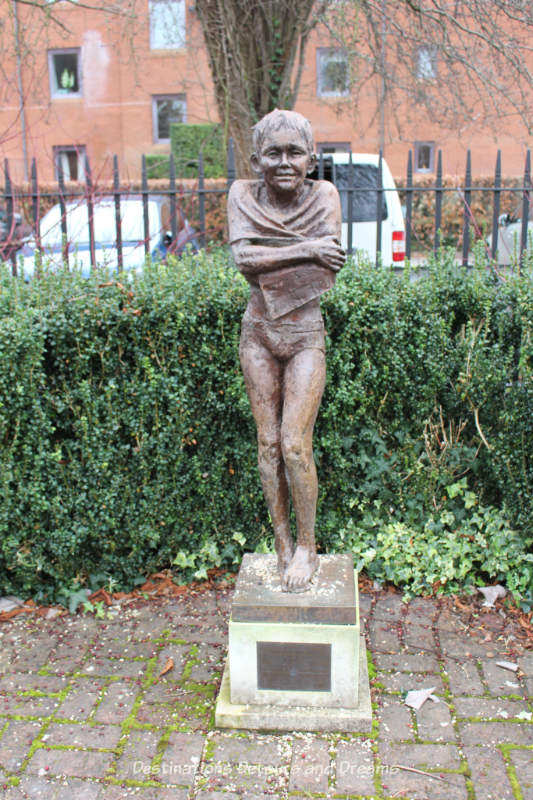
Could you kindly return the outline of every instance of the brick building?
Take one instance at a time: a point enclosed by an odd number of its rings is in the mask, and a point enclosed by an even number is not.
[[[67,178],[75,179],[81,175],[81,157],[87,152],[96,175],[109,178],[113,154],[118,156],[122,176],[139,177],[141,153],[169,153],[169,124],[174,121],[197,122],[216,121],[217,115],[202,34],[192,0],[131,0],[129,15],[104,12],[57,0],[50,3],[51,12],[59,24],[47,21],[41,11],[30,6],[6,2],[3,9],[4,80],[0,84],[0,154],[9,159],[13,179],[23,180],[33,156],[37,158],[40,180],[53,180],[60,162]],[[384,137],[386,157],[395,176],[404,176],[408,149],[414,149],[416,171],[433,173],[437,149],[443,149],[445,173],[463,175],[466,149],[472,149],[474,174],[492,174],[497,148],[502,150],[505,174],[521,174],[528,135],[516,117],[507,117],[496,134],[474,124],[458,133],[440,128],[415,109],[410,109],[409,119],[385,113]],[[380,140],[377,86],[369,85],[360,97],[357,109],[345,87],[343,56],[324,30],[317,29],[310,38],[296,109],[312,120],[318,150],[348,149],[377,152]],[[432,69],[421,55],[420,70]]]

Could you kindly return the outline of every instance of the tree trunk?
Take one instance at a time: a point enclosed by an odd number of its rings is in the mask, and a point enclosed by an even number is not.
[[[226,138],[233,137],[237,174],[240,178],[251,176],[249,158],[252,148],[252,126],[264,115],[275,108],[292,109],[297,95],[307,37],[315,24],[324,4],[309,0],[197,0],[196,8],[202,27],[208,53],[218,112]]]

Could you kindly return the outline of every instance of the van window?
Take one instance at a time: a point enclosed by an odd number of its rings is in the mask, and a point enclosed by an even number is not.
[[[378,197],[377,192],[378,170],[376,166],[368,164],[333,164],[333,181],[337,187],[341,198],[342,218],[343,222],[348,222],[348,203],[349,195],[347,189],[353,187],[352,200],[352,222],[375,222],[377,218],[377,207]],[[382,209],[382,221],[388,218],[388,212],[384,191]],[[349,170],[354,170],[351,176]]]

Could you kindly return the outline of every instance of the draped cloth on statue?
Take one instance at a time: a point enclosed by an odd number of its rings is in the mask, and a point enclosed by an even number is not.
[[[330,183],[323,181],[305,180],[300,201],[285,213],[281,210],[272,208],[268,201],[263,181],[238,180],[232,185],[228,201],[229,239],[232,245],[241,240],[248,240],[253,245],[259,245],[276,248],[294,244],[301,241],[329,236],[340,238],[337,210],[331,200]],[[334,285],[336,273],[313,262],[303,260],[299,263],[259,275],[259,282],[269,317],[276,319],[318,297]]]

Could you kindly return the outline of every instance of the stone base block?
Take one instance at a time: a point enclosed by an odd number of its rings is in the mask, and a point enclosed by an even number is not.
[[[358,706],[358,652],[360,633],[357,582],[351,555],[319,555],[317,571],[308,590],[299,594],[281,591],[276,556],[263,554],[245,554],[239,573],[229,626],[230,701],[237,705],[308,706],[345,708]]]
[[[358,700],[356,707],[349,708],[335,707],[289,706],[266,704],[240,704],[232,703],[230,697],[230,675],[229,660],[227,661],[216,706],[215,717],[215,726],[223,728],[271,731],[312,731],[335,732],[370,732],[372,724],[372,715],[365,642],[362,636],[359,645],[359,675],[354,677],[354,684],[358,676]]]
[[[359,625],[341,625],[258,622],[254,623],[229,621],[229,666],[231,677],[231,702],[235,704],[334,707],[356,707],[358,700],[358,650],[360,635]]]

